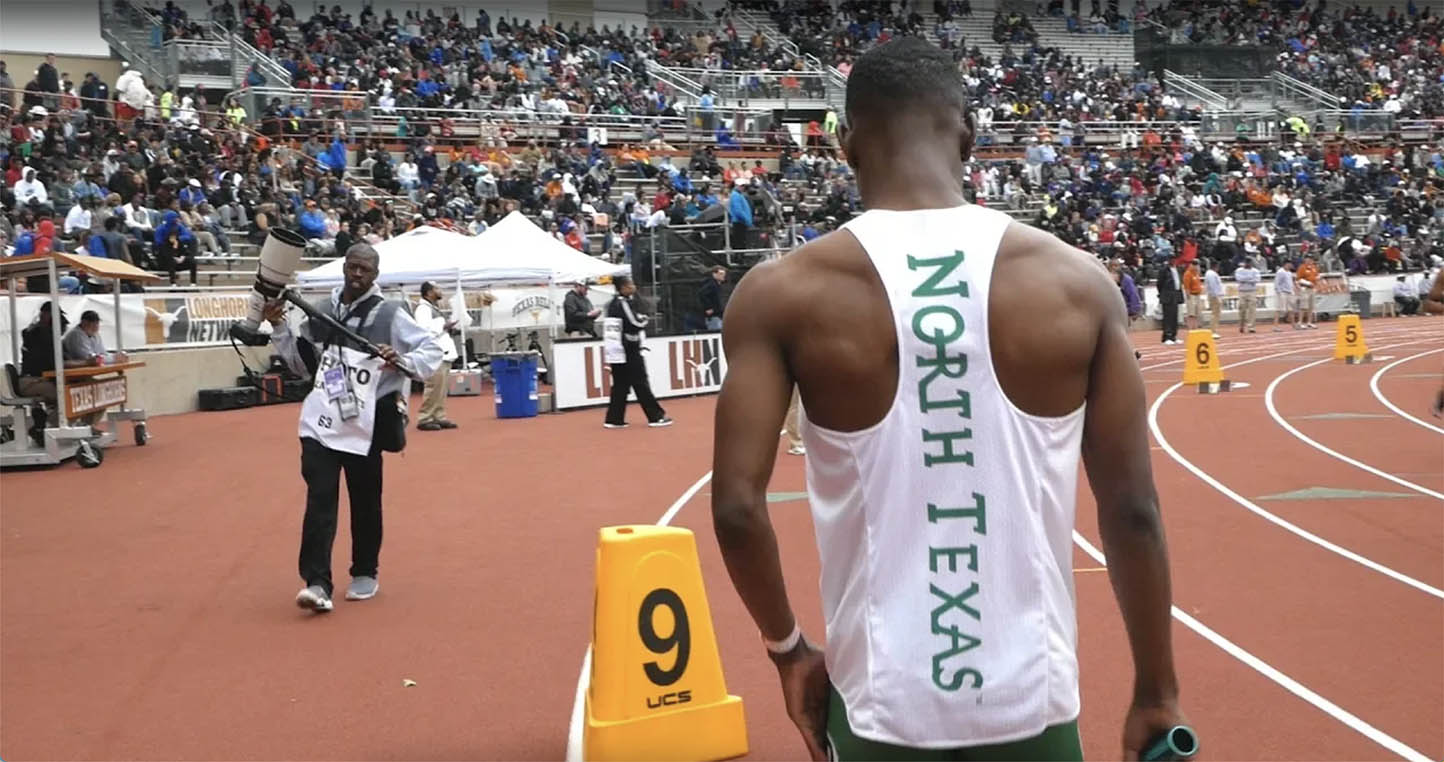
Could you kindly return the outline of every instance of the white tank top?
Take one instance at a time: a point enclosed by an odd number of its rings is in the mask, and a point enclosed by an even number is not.
[[[820,557],[828,671],[845,704],[850,727],[860,737],[914,748],[944,748],[1017,741],[1079,716],[1071,544],[1084,408],[1054,419],[1030,415],[1013,406],[1000,387],[990,360],[988,302],[994,258],[1010,216],[968,204],[955,208],[909,211],[871,210],[843,225],[863,246],[887,291],[896,330],[900,364],[897,394],[883,420],[859,432],[836,432],[803,421],[807,483]]]

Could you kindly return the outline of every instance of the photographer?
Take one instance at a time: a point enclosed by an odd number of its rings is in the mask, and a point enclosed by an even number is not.
[[[313,387],[303,403],[299,425],[302,475],[308,485],[298,568],[306,586],[296,597],[297,605],[320,613],[332,610],[331,553],[336,531],[340,474],[344,469],[351,510],[352,560],[347,600],[364,600],[376,595],[379,551],[382,539],[382,451],[399,452],[405,445],[406,408],[412,378],[432,378],[442,363],[443,349],[431,332],[416,323],[399,302],[384,299],[375,284],[380,258],[369,244],[356,244],[346,251],[343,286],[333,289],[329,299],[313,305],[379,347],[380,358],[347,345],[325,325],[309,319],[294,333],[284,320],[284,300],[269,302],[264,317],[273,325],[272,343],[289,367],[299,375],[314,377]]]

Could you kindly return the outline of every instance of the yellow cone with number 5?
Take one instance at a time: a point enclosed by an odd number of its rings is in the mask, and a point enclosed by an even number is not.
[[[1188,331],[1186,339],[1186,352],[1183,379],[1183,384],[1214,384],[1222,382],[1224,378],[1211,330],[1205,329],[1197,329]]]
[[[748,746],[742,700],[727,693],[692,531],[680,528],[640,525],[602,528],[596,556],[596,591],[590,683],[586,696],[586,718],[582,754],[585,760],[720,760],[747,754]]]
[[[1368,359],[1370,354],[1364,338],[1359,316],[1354,314],[1347,314],[1339,316],[1337,327],[1334,359],[1341,359],[1352,364]]]

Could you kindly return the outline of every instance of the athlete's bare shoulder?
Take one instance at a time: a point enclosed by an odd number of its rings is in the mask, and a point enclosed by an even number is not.
[[[1089,374],[1107,324],[1122,325],[1126,311],[1117,289],[1101,262],[1044,231],[1016,222],[1007,227],[996,258],[989,296],[989,332],[995,370],[1005,392],[1022,410],[1036,415],[1053,416],[1069,413],[1083,403],[1089,387]]]
[[[1026,279],[1031,293],[1039,299],[1063,302],[1078,308],[1087,307],[1103,310],[1095,316],[1101,319],[1117,311],[1120,301],[1116,285],[1101,259],[1066,243],[1050,233],[1022,223],[1014,223],[1009,226],[1000,244],[993,282],[1005,287],[1013,284],[1015,279]]]
[[[856,238],[846,231],[836,230],[823,235],[776,259],[764,261],[751,268],[738,284],[729,303],[729,313],[735,306],[760,311],[762,317],[769,321],[785,321],[784,325],[798,325],[800,320],[849,297],[847,292],[859,285],[863,285],[871,271]]]

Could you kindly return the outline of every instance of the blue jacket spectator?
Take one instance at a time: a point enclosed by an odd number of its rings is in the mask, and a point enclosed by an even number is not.
[[[325,237],[326,229],[326,223],[325,218],[312,200],[306,200],[305,209],[298,217],[298,223],[303,236],[307,239],[317,239]]]
[[[153,241],[157,247],[161,246],[172,234],[176,234],[181,244],[187,244],[194,240],[192,232],[180,221],[178,212],[172,210],[165,212],[161,224],[155,229]]]
[[[741,223],[749,227],[753,226],[753,216],[750,203],[745,194],[738,188],[734,188],[729,199],[729,212],[733,223]]]

